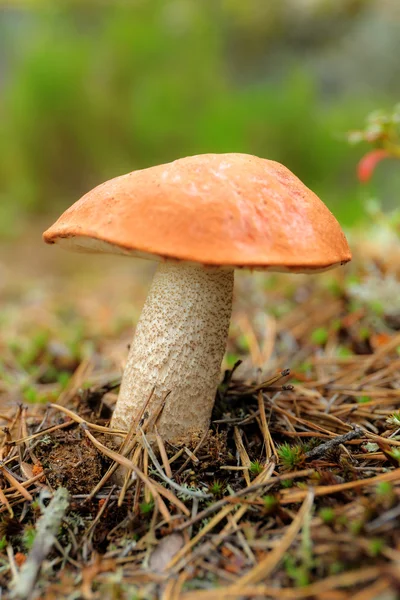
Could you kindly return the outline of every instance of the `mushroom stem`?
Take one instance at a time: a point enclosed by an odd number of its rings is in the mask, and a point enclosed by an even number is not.
[[[163,439],[177,444],[188,443],[206,430],[209,425],[227,339],[232,306],[234,275],[233,269],[212,268],[189,264],[166,262],[159,265],[141,315],[130,350],[117,403],[111,423],[111,427],[127,430],[155,387],[148,409],[149,414],[158,406],[169,390],[169,395],[157,426]]]

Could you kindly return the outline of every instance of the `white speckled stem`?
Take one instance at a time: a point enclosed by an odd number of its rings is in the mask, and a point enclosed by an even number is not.
[[[174,443],[187,443],[197,434],[202,434],[209,426],[217,386],[219,380],[221,363],[226,345],[232,306],[234,271],[166,262],[159,265],[140,318],[129,354],[116,407],[111,423],[111,427],[128,430],[133,420],[138,414],[155,386],[155,391],[148,407],[149,412],[160,404],[167,391],[171,390],[158,424],[158,429],[164,440]]]

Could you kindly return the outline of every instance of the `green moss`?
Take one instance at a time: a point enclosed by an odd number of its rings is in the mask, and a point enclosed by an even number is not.
[[[277,447],[277,451],[280,461],[285,469],[292,470],[298,466],[302,463],[304,458],[304,454],[302,446],[298,445],[294,445],[292,446],[285,442],[285,443]]]
[[[323,327],[319,327],[312,332],[311,336],[311,340],[314,344],[319,345],[324,345],[326,342],[328,338],[328,333],[327,329]]]
[[[325,524],[330,524],[334,522],[335,518],[335,512],[333,508],[329,507],[323,507],[325,508],[321,508],[318,514]]]
[[[252,461],[250,464],[249,470],[251,474],[255,476],[261,473],[262,472],[264,467],[262,463],[256,460],[257,461]]]

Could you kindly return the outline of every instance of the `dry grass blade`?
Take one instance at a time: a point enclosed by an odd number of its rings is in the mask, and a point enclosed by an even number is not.
[[[238,395],[252,395],[257,393],[261,391],[269,391],[272,389],[277,389],[273,386],[282,380],[287,378],[290,374],[290,369],[285,369],[261,383],[256,385],[247,387],[245,391],[240,391],[234,392]]]
[[[364,487],[384,482],[391,482],[400,479],[400,468],[390,472],[381,474],[374,477],[334,485],[318,486],[313,488],[314,494],[316,497],[334,494],[340,492]],[[282,496],[279,503],[286,504],[302,502],[307,495],[307,491],[297,491],[295,492],[290,492]]]
[[[86,358],[79,364],[72,377],[68,385],[64,391],[60,395],[58,399],[58,406],[60,407],[68,403],[76,394],[81,387],[85,379],[89,374],[93,366],[91,358]]]
[[[0,469],[2,472],[3,476],[7,479],[13,489],[14,488],[23,497],[30,502],[32,502],[33,498],[29,492],[24,488],[8,470],[4,465],[4,463],[0,461]]]
[[[141,423],[143,431],[150,429],[154,426],[165,405],[166,400],[171,393],[168,391],[159,405],[150,415],[146,412],[146,408],[154,393],[156,387],[153,387],[149,397],[136,418],[133,422],[121,445],[119,453],[123,456],[130,456],[134,449],[133,459],[133,463],[138,465],[141,460],[143,461],[143,468],[142,472],[147,476],[148,470],[148,453],[143,451],[142,446],[139,446],[140,432],[136,432]],[[123,481],[118,502],[118,506],[122,506],[130,481],[132,471],[127,470],[124,475],[117,472],[117,479],[121,480],[123,475]],[[145,502],[150,502],[149,489],[145,487],[144,493],[145,495]]]
[[[157,427],[155,427],[155,434],[158,447],[162,461],[166,476],[170,479],[172,479],[172,472],[170,464],[168,460],[168,458],[164,443],[158,431]]]
[[[274,405],[273,410],[287,417],[289,421],[297,423],[306,426],[312,430],[316,430],[317,431],[325,434],[331,437],[335,437],[335,434],[331,431],[316,424],[308,420],[300,418],[288,411],[283,409],[278,406]]]
[[[137,425],[142,418],[148,403],[150,400],[154,392],[154,388],[153,388],[146,403],[143,406],[137,418],[132,424],[128,432],[125,432],[125,435],[119,450],[119,455],[125,456],[129,455],[132,451],[139,438],[138,434],[136,433]],[[108,470],[98,483],[90,493],[84,503],[90,502],[117,470],[119,466],[119,462],[114,462],[114,464],[110,466]],[[120,493],[119,502],[122,504],[126,491],[126,483]]]
[[[267,472],[260,475],[264,475],[261,481],[258,476],[251,486],[243,489],[230,496],[227,496],[216,502],[215,502],[199,513],[189,521],[184,523],[177,528],[178,530],[182,530],[192,525],[198,521],[206,518],[213,512],[222,508],[227,504],[240,504],[242,497],[247,496],[258,491],[267,489],[274,484],[281,481],[286,481],[298,478],[306,477],[314,473],[314,469],[308,469],[292,473],[284,474],[277,477],[269,477],[273,471],[275,466],[275,462],[271,462],[267,468]]]
[[[127,456],[132,450],[138,438],[137,435],[137,429],[140,423],[144,417],[145,412],[150,401],[154,394],[155,387],[154,385],[146,401],[143,405],[141,409],[135,419],[133,420],[128,432],[125,432],[125,436],[119,449],[120,455]]]
[[[167,568],[170,569],[176,565],[180,559],[182,559],[203,537],[213,530],[215,526],[219,524],[233,509],[233,506],[226,506],[205,525],[196,536],[195,536],[181,549],[169,563]]]
[[[259,391],[257,396],[259,413],[260,417],[260,428],[263,435],[265,447],[266,457],[267,463],[273,457],[277,456],[276,450],[268,425],[266,416],[264,400],[263,396],[262,391]]]
[[[263,559],[252,569],[238,580],[233,587],[234,590],[239,590],[247,585],[254,584],[266,578],[276,567],[297,536],[303,524],[306,515],[311,511],[314,499],[314,495],[312,490],[308,490],[307,495],[303,503],[296,516],[277,546]]]
[[[217,515],[216,515],[202,528],[198,534],[187,543],[168,565],[168,568],[175,567],[176,570],[179,570],[179,566],[178,562],[206,535],[218,524],[232,512],[234,511],[235,505],[224,506]],[[223,530],[221,534],[217,535],[211,544],[214,548],[226,537],[231,529],[235,526],[246,511],[248,507],[242,507],[237,512],[233,520],[229,522]],[[273,470],[275,465],[272,462],[256,479],[261,485],[265,485]],[[189,522],[191,524],[200,519],[205,517],[202,515],[197,515],[197,517]],[[177,527],[178,530],[185,528],[183,527]],[[250,488],[245,488],[248,493]]]
[[[391,584],[390,580],[387,578],[381,578],[370,586],[352,595],[352,600],[378,600],[384,597],[384,592],[390,588]]]
[[[9,502],[2,489],[1,487],[0,489],[0,501],[6,508],[11,518],[13,518],[14,515],[13,510]]]
[[[381,442],[395,446],[400,446],[400,441],[395,439],[387,438],[371,433],[370,434],[369,432],[364,435],[372,440],[376,440],[377,442]]]
[[[197,455],[196,454],[200,449],[203,445],[205,441],[208,436],[208,431],[205,431],[205,432],[196,446],[193,451],[193,454]],[[185,461],[174,474],[175,478],[176,477],[185,470],[191,459],[189,456]],[[175,456],[170,460],[170,464],[185,451],[182,447]]]
[[[189,577],[189,573],[184,571],[179,574],[177,578],[173,580],[174,584],[171,589],[169,593],[170,593],[169,598],[166,594],[162,600],[179,600],[181,597],[181,593],[183,586],[185,582]]]
[[[295,600],[308,599],[314,597],[319,597],[324,598],[329,591],[344,588],[350,588],[371,581],[384,574],[386,571],[378,567],[370,567],[329,577],[321,581],[299,588],[280,588],[264,585],[249,585],[245,586],[240,589],[235,589],[234,586],[218,589],[218,598],[226,600],[230,599],[232,600],[245,597],[267,597],[275,598],[279,600]],[[215,591],[207,591],[186,592],[181,598],[181,600],[215,600]]]
[[[148,477],[148,464],[145,459],[147,454],[143,452],[143,448],[137,445],[133,453],[129,452],[130,446],[125,447],[125,453],[131,455],[130,459],[143,473],[145,477]],[[126,470],[123,480],[118,499],[118,506],[121,507],[125,499],[126,494],[132,482],[132,470]],[[148,488],[145,486],[144,493],[145,497],[144,499],[146,503],[149,503],[151,499],[151,495]],[[117,481],[120,482],[121,474],[117,472]]]
[[[190,516],[190,512],[183,502],[182,502],[169,490],[156,481],[152,479],[150,479],[152,483],[160,494],[163,496],[180,511],[185,515],[189,517]]]
[[[213,496],[211,494],[207,494],[189,489],[181,486],[171,479],[167,477],[163,470],[152,449],[146,437],[142,428],[139,429],[142,435],[143,443],[157,471],[165,482],[178,491],[192,497],[203,499],[207,499]]]
[[[115,487],[113,485],[108,495],[105,499],[96,516],[85,533],[85,538],[89,538],[90,535],[93,531],[99,521],[106,510],[111,497],[114,491]]]
[[[122,430],[116,430],[89,422],[67,408],[66,407],[51,403],[49,406],[64,413],[68,416],[74,421],[79,424],[83,424],[92,429],[100,432],[112,435],[121,435],[126,436],[127,432]]]
[[[145,485],[147,485],[152,494],[160,512],[168,523],[171,521],[171,516],[164,502],[149,478],[146,477],[137,467],[132,461],[109,449],[98,441],[88,430],[86,426],[82,423],[81,425],[86,435],[92,442],[98,450],[119,464],[132,471],[136,474],[138,478],[142,480]]]
[[[90,502],[102,488],[110,478],[115,472],[119,466],[117,462],[114,462],[108,469],[104,476],[103,476],[99,482],[93,489],[88,496],[84,501],[84,504]]]
[[[14,445],[25,444],[30,441],[44,436],[55,431],[69,427],[71,427],[74,423],[73,419],[72,421],[59,424],[42,430],[38,432],[31,435],[14,440],[10,442],[10,445]]]
[[[382,347],[378,351],[371,355],[370,359],[367,359],[362,368],[362,372],[365,373],[375,364],[381,360],[387,354],[398,346],[400,345],[400,333],[399,335],[394,336]]]
[[[234,438],[237,450],[241,460],[242,465],[245,469],[243,473],[244,478],[247,486],[250,486],[251,483],[249,474],[247,469],[249,469],[251,465],[251,462],[243,443],[239,429],[235,425],[234,430]]]

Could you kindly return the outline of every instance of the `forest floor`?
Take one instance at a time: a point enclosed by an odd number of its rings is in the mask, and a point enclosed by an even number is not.
[[[9,253],[0,268],[0,443],[0,582],[3,598],[84,599],[200,600],[230,598],[352,600],[395,599],[400,592],[400,258],[399,247],[365,242],[354,245],[355,259],[348,267],[316,276],[238,273],[234,314],[210,431],[190,447],[176,448],[157,440],[157,452],[149,445],[152,423],[145,417],[119,448],[107,427],[116,397],[127,349],[152,273],[146,264],[106,258],[72,257],[48,248],[32,251],[28,244],[3,250]],[[121,489],[111,483],[110,473],[120,463],[135,471]]]

